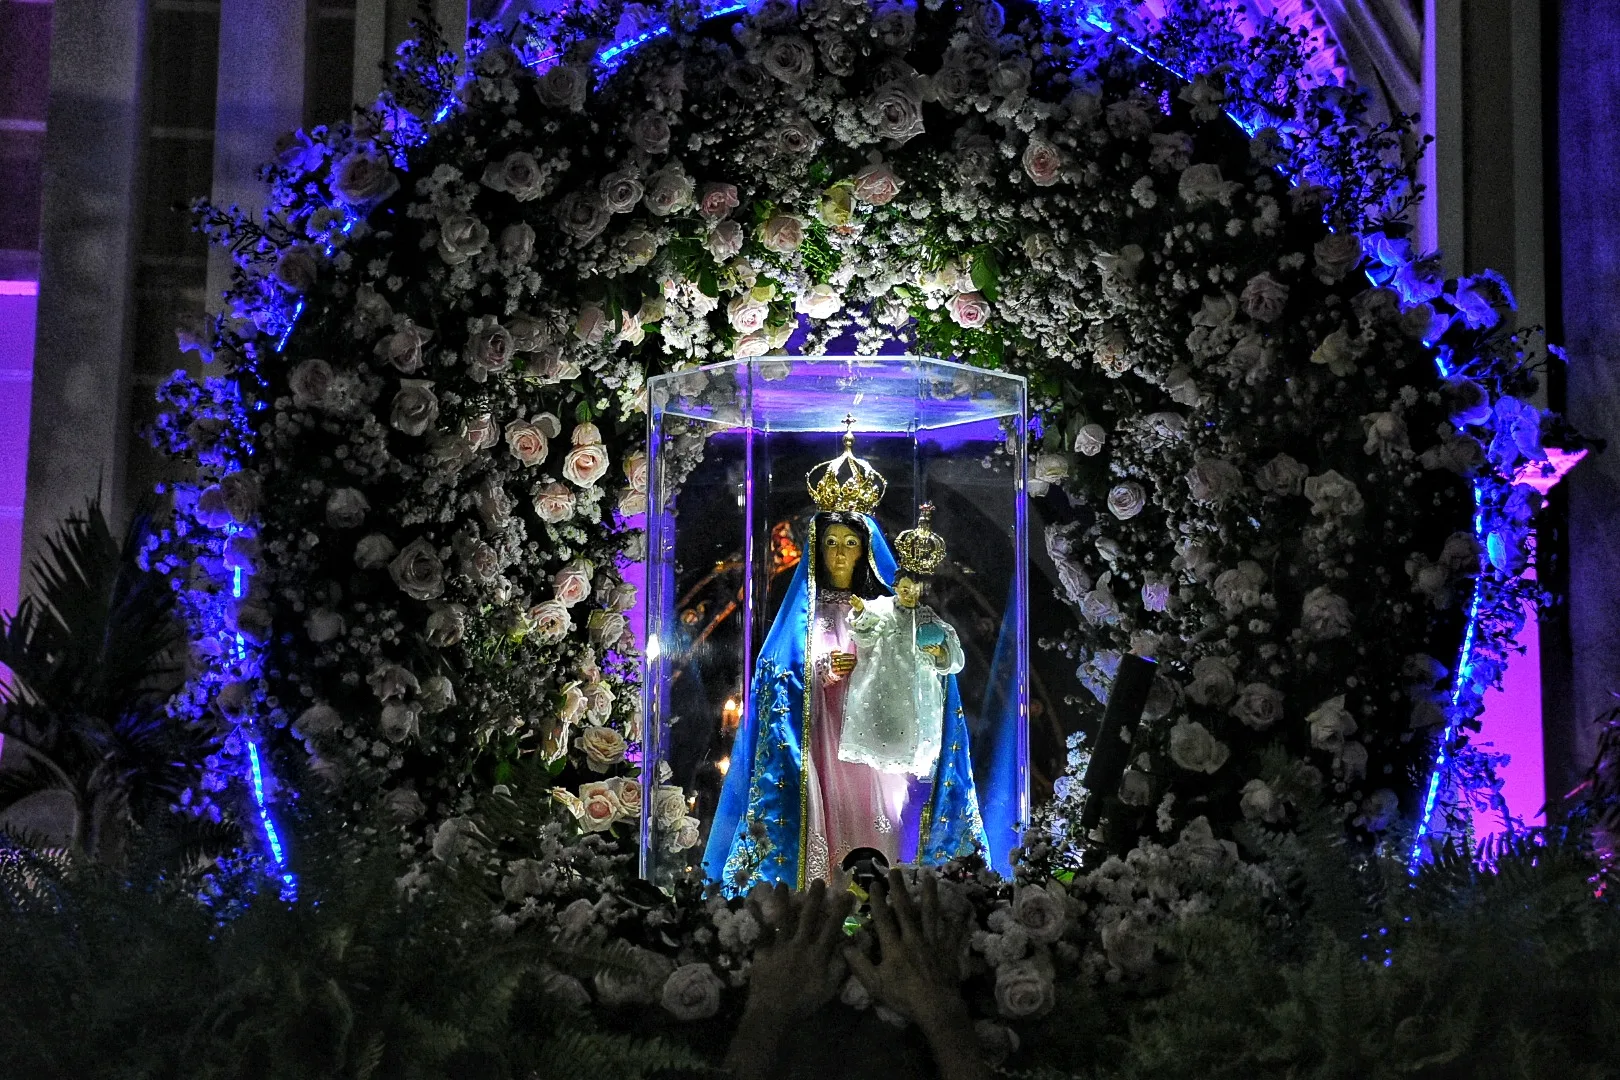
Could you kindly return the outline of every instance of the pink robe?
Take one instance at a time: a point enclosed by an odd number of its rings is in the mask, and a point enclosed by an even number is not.
[[[808,759],[808,843],[805,884],[817,878],[828,879],[850,851],[863,846],[878,849],[895,865],[899,862],[902,826],[912,778],[904,774],[885,773],[864,764],[843,761],[838,757],[849,678],[835,675],[830,668],[830,653],[839,652],[859,653],[851,629],[849,593],[828,591],[818,594],[810,645],[812,681],[810,709],[810,743]]]

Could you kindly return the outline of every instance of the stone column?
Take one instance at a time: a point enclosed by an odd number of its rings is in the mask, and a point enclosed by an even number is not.
[[[299,2],[264,3],[260,0],[221,0],[212,197],[217,205],[237,204],[256,214],[264,205],[264,187],[256,177],[257,169],[272,155],[275,137],[303,126],[306,44],[306,4]],[[208,291],[212,308],[229,281],[230,261],[226,253],[216,247],[209,254]]]
[[[130,333],[132,266],[142,132],[142,69],[147,16],[144,2],[105,3],[100,0],[58,0],[54,9],[43,177],[42,251],[24,535],[24,559],[40,551],[41,542],[62,519],[98,495],[114,522],[122,522],[128,510],[123,471],[130,441],[127,345]]]

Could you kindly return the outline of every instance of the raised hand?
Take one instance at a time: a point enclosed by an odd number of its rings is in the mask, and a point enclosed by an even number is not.
[[[838,947],[843,938],[843,925],[853,898],[843,889],[830,894],[824,881],[816,880],[804,893],[792,893],[782,884],[752,891],[746,905],[762,929],[752,964],[748,1002],[726,1060],[726,1069],[745,1080],[770,1076],[782,1038],[792,1024],[804,1020],[836,995],[846,977]]]
[[[857,658],[853,653],[838,651],[832,651],[829,660],[831,669],[835,677],[841,678],[846,676],[855,669]]]
[[[957,963],[963,927],[951,925],[940,912],[937,876],[923,874],[920,903],[912,901],[898,870],[891,870],[888,882],[878,881],[871,889],[871,920],[882,955],[877,965],[852,945],[844,950],[851,969],[873,996],[919,1025],[929,1042],[942,1077],[946,1080],[978,1080],[990,1074],[974,1037],[972,1020],[961,994]]]

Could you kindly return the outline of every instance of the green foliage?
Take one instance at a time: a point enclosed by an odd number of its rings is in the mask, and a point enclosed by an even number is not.
[[[175,617],[173,594],[164,576],[141,567],[140,553],[149,533],[149,519],[138,514],[122,538],[114,536],[99,505],[93,502],[82,516],[70,517],[46,542],[45,554],[30,567],[35,587],[9,619],[0,614],[0,664],[12,670],[12,684],[0,684],[0,728],[14,762],[0,777],[0,810],[45,790],[64,790],[72,796],[76,812],[71,847],[111,865],[118,865],[131,827],[167,810],[196,780],[199,765],[211,749],[211,733],[168,717],[165,704],[178,683],[183,634]]]
[[[675,1044],[608,1031],[546,987],[550,963],[576,971],[623,963],[623,945],[551,944],[539,933],[492,933],[488,895],[448,870],[434,888],[413,893],[397,884],[401,869],[388,852],[342,853],[330,837],[306,842],[298,900],[287,902],[267,880],[236,916],[222,923],[191,889],[160,879],[138,888],[89,866],[69,870],[26,851],[0,850],[0,896],[22,897],[0,921],[0,1019],[8,1036],[0,1046],[0,1076],[84,1080],[107,1077],[279,1080],[283,1078],[634,1077],[672,1068],[700,1072],[702,1062]]]
[[[1399,862],[1357,864],[1346,850],[1313,843],[1294,883],[1317,901],[1286,919],[1271,904],[1226,902],[1207,914],[1186,921],[1163,947],[1173,958],[1174,975],[1166,993],[1115,1004],[1116,1029],[1100,1040],[1088,1075],[1116,1080],[1168,1077],[1325,1080],[1384,1078],[1592,1078],[1614,1076],[1620,1052],[1620,921],[1612,904],[1594,894],[1592,861],[1575,844],[1556,837],[1507,845],[1489,870],[1453,850],[1413,879]],[[1331,896],[1366,899],[1359,919]]]

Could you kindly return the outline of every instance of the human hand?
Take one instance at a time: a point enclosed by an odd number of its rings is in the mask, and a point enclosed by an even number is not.
[[[844,949],[851,969],[874,997],[918,1024],[928,1040],[943,1080],[984,1080],[990,1072],[977,1045],[972,1019],[960,990],[958,958],[964,926],[954,925],[940,912],[937,875],[923,874],[920,903],[912,901],[899,871],[892,869],[887,882],[877,881],[870,890],[871,921],[881,949],[881,961],[876,964],[852,945]]]
[[[751,968],[748,1011],[782,1024],[802,1019],[830,1000],[842,986],[844,975],[838,949],[852,898],[846,890],[830,893],[825,882],[817,879],[803,893],[792,893],[782,884],[752,892],[746,904],[762,930]]]
[[[757,887],[748,896],[747,907],[762,930],[751,968],[748,1000],[724,1063],[727,1070],[742,1080],[766,1080],[774,1074],[779,1047],[791,1025],[805,1018],[828,1001],[842,985],[844,974],[837,947],[842,937],[843,922],[852,898],[843,890],[828,898],[826,884],[818,879],[802,894],[791,893],[782,883],[771,888]]]
[[[830,667],[835,677],[842,678],[854,670],[857,660],[855,654],[847,652],[833,651],[830,655]]]

